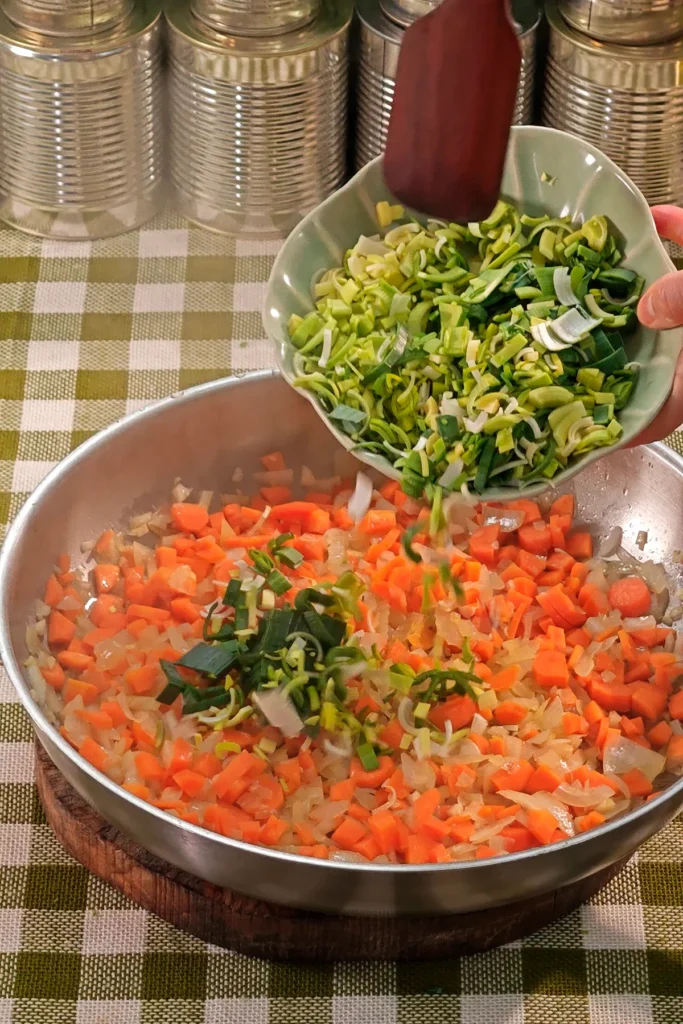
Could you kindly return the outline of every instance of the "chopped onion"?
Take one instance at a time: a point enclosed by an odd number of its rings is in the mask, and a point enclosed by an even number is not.
[[[583,808],[594,807],[613,796],[611,787],[603,785],[585,788],[578,784],[561,783],[552,793],[555,798],[572,807],[579,807]]]
[[[524,513],[521,511],[503,508],[497,508],[490,506],[483,506],[482,511],[483,520],[482,523],[483,526],[498,524],[503,532],[512,532],[518,529],[524,523]]]
[[[357,522],[361,520],[368,510],[372,501],[373,489],[373,485],[370,479],[362,472],[357,473],[355,490],[348,503],[348,511],[350,516]]]
[[[639,769],[652,782],[663,771],[666,761],[665,757],[619,734],[618,737],[608,738],[603,751],[603,767],[606,772],[610,772],[616,775],[622,775],[634,768]]]
[[[620,526],[615,526],[600,544],[597,553],[598,557],[607,558],[616,554],[622,543],[623,531]]]

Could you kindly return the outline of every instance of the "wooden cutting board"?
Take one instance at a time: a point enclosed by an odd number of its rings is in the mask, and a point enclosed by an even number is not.
[[[577,884],[540,897],[482,913],[438,917],[358,918],[317,914],[260,902],[200,880],[153,856],[100,817],[70,786],[36,740],[36,776],[39,795],[49,824],[66,850],[87,869],[117,888],[136,904],[205,941],[259,957],[283,961],[318,962],[377,960],[431,960],[480,953],[530,934],[575,909],[605,886],[627,862],[623,861]]]

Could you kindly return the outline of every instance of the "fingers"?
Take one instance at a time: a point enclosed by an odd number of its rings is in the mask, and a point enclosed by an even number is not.
[[[683,325],[683,272],[675,272],[666,275],[654,283],[641,299],[638,308],[638,317],[645,326],[660,330],[670,329]]]
[[[658,234],[664,238],[677,243],[683,246],[683,209],[676,206],[667,205],[653,207],[651,211],[657,228]]]
[[[630,443],[627,447],[633,447],[664,439],[680,427],[683,422],[683,351],[679,356],[675,373],[672,391],[664,406],[651,425]]]

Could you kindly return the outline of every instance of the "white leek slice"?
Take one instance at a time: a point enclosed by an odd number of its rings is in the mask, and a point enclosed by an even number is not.
[[[474,420],[466,417],[464,419],[464,425],[467,431],[475,434],[480,433],[489,417],[486,411],[482,410]]]
[[[326,367],[330,357],[332,346],[332,331],[329,329],[324,329],[323,334],[323,344],[321,354],[317,365],[322,368]]]
[[[356,479],[356,486],[353,494],[349,500],[348,507],[349,514],[357,523],[361,520],[368,510],[372,501],[373,485],[370,479],[363,472],[358,472]]]
[[[450,464],[438,480],[438,485],[446,488],[451,486],[460,475],[462,472],[464,464],[462,459],[458,458]]]
[[[571,344],[575,344],[587,336],[591,331],[600,326],[601,320],[592,318],[576,308],[572,308],[551,323],[553,332],[560,340]]]
[[[368,238],[367,236],[361,235],[353,250],[358,255],[365,256],[376,255],[383,256],[388,254],[392,251],[389,246],[375,239]]]
[[[570,276],[570,270],[566,267],[560,266],[555,268],[553,278],[553,284],[556,295],[561,304],[567,306],[574,306],[579,304],[579,300],[574,293],[571,285]]]
[[[562,342],[555,336],[551,329],[550,323],[543,322],[539,324],[532,325],[531,332],[535,340],[543,344],[549,351],[558,352],[572,347],[571,344]]]

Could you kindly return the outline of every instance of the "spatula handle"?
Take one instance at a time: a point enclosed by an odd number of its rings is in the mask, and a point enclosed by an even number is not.
[[[480,220],[490,213],[498,196],[511,122],[514,114],[521,61],[521,51],[508,0],[444,0],[441,5],[407,29],[402,44],[384,166],[387,185],[406,204],[427,213],[456,220]]]

